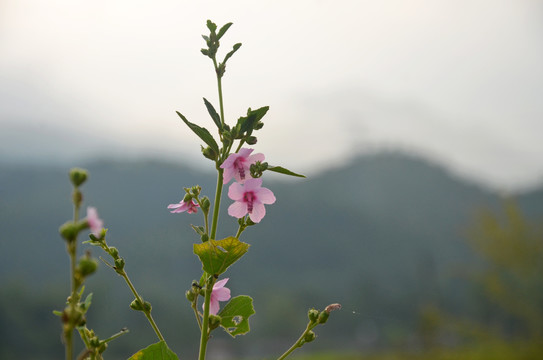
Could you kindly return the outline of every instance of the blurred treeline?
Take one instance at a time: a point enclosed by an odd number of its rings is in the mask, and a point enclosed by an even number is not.
[[[343,306],[317,334],[319,339],[296,354],[323,353],[314,359],[342,359],[341,354],[355,354],[344,359],[542,359],[543,305],[543,189],[507,198],[452,177],[440,167],[404,155],[384,154],[360,158],[351,164],[305,180],[281,182],[275,177],[264,179],[278,199],[260,225],[248,229],[241,239],[251,244],[250,252],[226,274],[233,295],[245,294],[253,296],[257,313],[251,320],[252,332],[234,341],[217,332],[210,345],[210,358],[270,358],[283,352],[305,327],[307,309],[339,301]],[[143,296],[153,304],[153,315],[173,350],[186,359],[197,352],[198,330],[183,293],[200,274],[200,266],[192,251],[192,243],[198,240],[189,225],[202,223],[201,215],[169,214],[165,206],[181,200],[184,186],[201,185],[207,195],[213,196],[215,179],[212,173],[204,173],[188,167],[152,162],[128,163],[88,163],[92,175],[83,188],[86,205],[96,206],[109,229],[107,242],[117,247],[127,263],[126,269]],[[71,217],[70,188],[66,168],[2,167],[0,174],[0,220],[2,261],[0,267],[0,358],[61,359],[60,321],[51,314],[53,309],[61,309],[69,290],[67,255],[56,229]],[[122,359],[156,340],[144,317],[128,308],[132,296],[123,281],[104,265],[86,284],[94,296],[87,324],[105,338],[127,325],[131,332],[111,344],[105,356],[110,359]],[[223,213],[221,236],[229,236],[237,223]],[[104,255],[96,248],[91,249],[95,256]],[[225,197],[223,209],[230,203]]]

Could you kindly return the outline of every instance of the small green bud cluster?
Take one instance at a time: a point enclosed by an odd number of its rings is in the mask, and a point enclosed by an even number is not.
[[[202,36],[206,43],[208,49],[201,49],[202,54],[212,59],[216,64],[216,56],[220,43],[219,41],[233,23],[228,23],[221,27],[221,28],[217,34],[217,25],[208,19],[207,26],[210,31],[209,36],[203,35]],[[220,78],[224,75],[226,67],[226,63],[229,58],[241,47],[241,43],[238,43],[233,46],[233,50],[228,53],[225,57],[222,62],[215,66],[215,70],[218,77]]]
[[[255,163],[250,165],[250,173],[253,178],[258,178],[262,176],[263,172],[267,170],[268,168],[268,163],[266,162],[262,162],[258,161]]]
[[[69,176],[72,183],[75,188],[77,188],[81,186],[87,179],[88,178],[88,174],[87,170],[79,168],[72,168],[69,173]]]
[[[196,280],[193,280],[191,284],[191,288],[185,292],[185,295],[188,301],[192,303],[196,301],[199,295],[201,294],[202,288]]]

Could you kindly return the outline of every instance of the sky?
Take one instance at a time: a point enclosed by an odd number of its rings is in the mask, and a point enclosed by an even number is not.
[[[543,184],[543,0],[382,0],[214,1],[0,0],[0,161],[36,164],[58,162],[74,164],[93,157],[138,158],[160,158],[193,164],[210,165],[200,154],[200,142],[182,123],[174,111],[182,112],[191,122],[211,128],[212,124],[201,98],[205,97],[218,107],[217,89],[211,60],[200,53],[207,18],[219,24],[234,23],[221,42],[220,59],[237,41],[244,44],[229,62],[223,82],[226,120],[232,124],[251,107],[271,106],[254,149],[265,154],[269,163],[309,174],[344,165],[359,154],[401,150],[444,164],[450,172],[496,189],[516,191]]]

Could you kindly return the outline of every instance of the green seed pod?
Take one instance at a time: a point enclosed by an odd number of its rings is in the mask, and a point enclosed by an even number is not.
[[[78,187],[83,184],[86,180],[88,176],[88,174],[87,170],[79,168],[72,168],[69,173],[69,176],[72,183],[75,187]]]

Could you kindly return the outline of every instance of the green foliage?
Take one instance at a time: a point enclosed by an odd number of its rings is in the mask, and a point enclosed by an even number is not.
[[[139,351],[130,357],[128,360],[177,360],[179,359],[174,352],[170,350],[164,341],[159,342],[151,345]]]
[[[291,171],[283,167],[277,166],[270,166],[266,169],[268,170],[282,174],[292,176],[305,178],[305,175],[298,174]]]
[[[210,147],[215,153],[219,153],[219,148],[215,140],[208,130],[205,128],[199,126],[189,121],[180,113],[176,111],[178,115],[192,131]]]
[[[238,335],[242,335],[250,331],[249,322],[249,317],[255,313],[253,305],[253,299],[248,296],[242,295],[233,298],[227,303],[219,314],[221,318],[221,325],[227,333],[234,337]]]
[[[471,230],[471,243],[474,248],[486,262],[486,266],[479,278],[481,284],[489,299],[498,304],[511,320],[521,324],[520,334],[536,337],[540,337],[543,333],[543,287],[543,229],[540,223],[528,221],[513,201],[509,200],[503,205],[503,214],[497,215],[488,210],[481,213],[478,222]]]
[[[199,244],[194,244],[193,247],[194,253],[201,259],[203,270],[209,274],[217,276],[223,273],[233,264],[243,256],[247,252],[250,245],[241,241],[234,237],[230,237],[220,240],[212,240]]]

